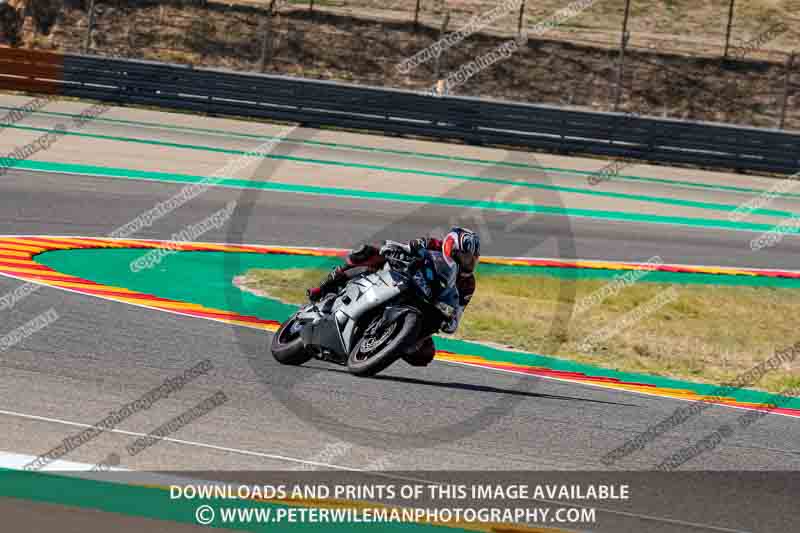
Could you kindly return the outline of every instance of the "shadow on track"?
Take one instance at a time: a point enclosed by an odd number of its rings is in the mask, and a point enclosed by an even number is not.
[[[400,376],[384,375],[377,375],[368,379],[383,381],[391,381],[401,383],[467,391],[480,392],[537,398],[585,402],[601,404],[633,407],[637,405],[623,403],[549,394],[543,393],[538,393],[509,389],[500,388],[491,386],[457,382],[446,382],[420,379]],[[305,364],[302,368],[312,368],[316,370],[334,372],[345,374],[349,374],[349,372],[343,369]]]

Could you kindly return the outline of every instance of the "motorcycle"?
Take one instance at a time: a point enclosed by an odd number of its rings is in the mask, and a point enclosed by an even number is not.
[[[451,320],[456,313],[457,291],[447,284],[441,273],[444,267],[441,259],[426,251],[422,257],[412,255],[401,244],[389,242],[384,255],[386,262],[380,270],[361,274],[350,280],[338,293],[329,295],[318,302],[305,305],[283,323],[273,337],[271,347],[272,356],[279,362],[288,365],[301,365],[314,358],[346,366],[349,372],[357,376],[366,377],[379,373],[401,358],[414,352],[420,341],[439,331],[444,320]]]

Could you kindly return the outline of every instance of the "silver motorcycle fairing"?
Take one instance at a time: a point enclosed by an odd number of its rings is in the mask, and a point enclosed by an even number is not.
[[[372,310],[393,299],[407,289],[406,278],[387,267],[381,270],[353,280],[347,285],[343,295],[339,297],[334,305],[335,322],[339,327],[342,343],[348,354],[355,344],[354,333],[359,319]],[[336,306],[341,302],[342,306]]]
[[[408,287],[406,278],[387,267],[379,271],[355,278],[348,283],[340,294],[336,296],[329,313],[324,313],[319,310],[320,304],[307,306],[299,311],[296,316],[298,320],[305,323],[301,334],[304,344],[333,352],[342,358],[346,358],[355,344],[354,334],[358,321],[365,313],[382,305],[399,295]]]

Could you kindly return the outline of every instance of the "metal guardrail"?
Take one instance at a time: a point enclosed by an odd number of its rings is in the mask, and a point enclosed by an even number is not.
[[[227,115],[239,115],[289,121],[311,126],[330,126],[458,140],[474,144],[519,146],[567,154],[599,155],[676,164],[691,164],[709,168],[763,171],[790,174],[800,171],[800,134],[774,130],[635,116],[623,114],[567,110],[550,106],[503,102],[466,97],[437,97],[414,92],[277,76],[195,68],[180,65],[76,55],[65,55],[6,48],[0,49],[0,89],[25,90],[125,104],[135,104]]]

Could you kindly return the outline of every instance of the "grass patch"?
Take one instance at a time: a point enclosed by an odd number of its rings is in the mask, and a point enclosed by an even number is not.
[[[673,285],[642,280],[613,293],[591,306],[584,306],[585,298],[608,285],[609,281],[588,279],[562,280],[554,277],[523,274],[478,272],[477,290],[455,337],[466,340],[489,342],[511,348],[555,356],[623,371],[646,373],[705,382],[724,383],[798,340],[796,318],[800,312],[800,290],[785,288],[701,285]],[[306,288],[318,283],[328,271],[303,269],[253,269],[240,280],[241,286],[295,305],[304,302]],[[800,382],[800,364],[795,361],[764,376],[754,387],[775,393]],[[555,340],[552,323],[560,306],[575,306],[566,336]],[[562,343],[557,353],[547,353],[546,347],[559,339]],[[575,295],[574,301],[560,301],[564,293]],[[672,289],[676,291],[674,298],[663,298]],[[596,341],[585,346],[585,339],[593,337]],[[563,291],[562,283],[570,288]]]

